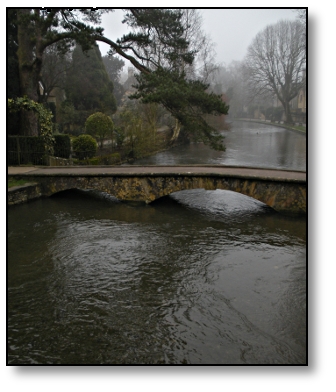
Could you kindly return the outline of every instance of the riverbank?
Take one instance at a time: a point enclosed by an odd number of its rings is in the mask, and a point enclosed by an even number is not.
[[[25,203],[29,201],[37,199],[42,196],[41,190],[39,184],[34,182],[27,182],[23,185],[15,186],[8,188],[7,199],[7,205],[10,206]]]
[[[299,129],[299,127],[302,128],[306,128],[302,126],[295,127],[291,127],[287,125],[279,123],[275,123],[268,120],[262,121],[264,120],[251,119],[239,118],[235,118],[231,120],[233,121],[231,122],[237,121],[252,122],[280,127],[286,129],[306,135],[306,130],[302,129]]]

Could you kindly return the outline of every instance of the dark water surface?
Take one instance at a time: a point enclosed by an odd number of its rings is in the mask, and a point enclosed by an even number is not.
[[[191,190],[176,193],[148,205],[129,205],[103,193],[89,192],[64,192],[49,198],[10,208],[8,214],[8,363],[13,364],[142,364],[302,364],[306,362],[306,219],[284,217],[255,200],[230,191]],[[280,139],[288,137],[297,140],[297,154],[291,139],[288,158],[278,168],[305,169],[305,137],[276,128]],[[254,151],[259,146],[251,147],[252,133],[260,128],[252,123],[250,130],[245,123],[243,128],[236,128],[230,137],[235,133],[251,140],[243,144]],[[274,167],[282,149],[277,147],[265,151],[265,167]],[[170,164],[175,151],[170,150],[154,158]],[[201,157],[211,154],[203,145],[188,146]],[[244,157],[242,164],[247,165],[248,151],[236,152]],[[232,154],[227,134],[227,151],[221,154]],[[255,153],[252,166],[257,166],[258,157]],[[213,152],[212,160],[218,160],[220,156]],[[233,165],[239,162],[232,152]]]

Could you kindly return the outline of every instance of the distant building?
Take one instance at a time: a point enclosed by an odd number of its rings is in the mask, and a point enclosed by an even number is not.
[[[124,94],[121,100],[122,106],[128,101],[128,97],[136,91],[134,87],[133,87],[137,82],[134,75],[135,71],[136,70],[132,67],[128,67],[128,76],[126,80],[123,85],[124,89]]]
[[[298,94],[295,98],[290,101],[290,105],[292,117],[294,122],[298,123],[302,123],[305,124],[306,122],[306,83],[304,83],[304,86],[299,90]],[[274,107],[282,107],[282,105],[280,101],[277,97],[274,97],[273,106]],[[306,81],[306,70],[304,70],[302,76],[302,81]],[[282,120],[284,120],[286,115],[282,114]]]
[[[294,98],[291,102],[291,108],[293,120],[294,122],[306,124],[306,70],[303,70],[302,80],[304,83],[303,87],[299,90],[297,97]]]
[[[132,87],[136,82],[135,76],[134,75],[134,71],[135,71],[133,67],[128,67],[128,76],[123,86],[124,86],[125,92],[130,91],[134,92],[135,91],[134,87]]]

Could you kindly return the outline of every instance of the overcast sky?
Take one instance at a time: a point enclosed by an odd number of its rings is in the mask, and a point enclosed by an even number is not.
[[[206,34],[210,36],[215,45],[217,62],[228,64],[234,60],[242,60],[246,53],[247,48],[256,34],[269,24],[273,24],[284,19],[293,21],[296,17],[296,13],[291,9],[225,9],[199,9],[203,19],[203,29]],[[121,9],[114,12],[103,16],[103,22],[102,26],[105,30],[105,36],[113,40],[119,38],[128,31],[125,25],[121,23],[123,12]],[[109,48],[107,44],[99,43],[100,48],[102,55],[106,54]]]

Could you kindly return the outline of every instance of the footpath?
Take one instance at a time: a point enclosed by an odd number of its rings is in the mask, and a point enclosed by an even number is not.
[[[14,167],[9,166],[8,168],[7,166],[7,174],[10,175],[21,174],[30,172],[39,169],[36,167],[32,167],[16,166],[12,166]]]
[[[211,165],[190,165],[168,166],[140,166],[130,165],[128,166],[78,166],[32,167],[8,167],[8,175],[11,176],[24,178],[26,176],[33,175],[34,177],[45,176],[109,176],[113,175],[118,176],[134,176],[183,175],[190,176],[194,175],[205,176],[203,175],[225,176],[252,177],[268,179],[285,180],[291,180],[306,181],[306,172],[286,170],[243,167]]]

